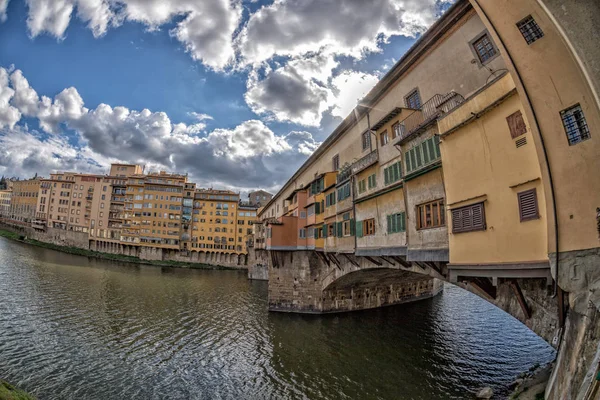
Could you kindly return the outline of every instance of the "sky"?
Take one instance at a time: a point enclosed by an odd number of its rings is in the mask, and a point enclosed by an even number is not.
[[[141,163],[147,172],[162,170],[185,173],[200,186],[247,192],[259,188],[276,192],[425,30],[449,7],[450,0],[49,0],[0,0],[0,175],[28,177],[64,170],[106,174],[111,162]]]

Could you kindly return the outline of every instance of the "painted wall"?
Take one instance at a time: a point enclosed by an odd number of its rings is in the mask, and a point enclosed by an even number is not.
[[[547,261],[547,224],[545,200],[541,179],[541,173],[529,125],[526,133],[518,138],[526,138],[527,144],[517,148],[514,140],[511,136],[506,118],[517,111],[523,111],[511,77],[507,74],[439,122],[442,138],[440,144],[448,208],[447,215],[451,263],[479,263]],[[487,228],[483,231],[452,233],[451,209],[484,201],[485,216]],[[534,187],[537,191],[540,219],[520,222],[517,193]],[[461,126],[474,114],[481,113],[485,108],[497,104],[479,118]],[[447,130],[460,127],[452,133],[444,135]],[[506,95],[510,96],[500,103],[495,103]]]

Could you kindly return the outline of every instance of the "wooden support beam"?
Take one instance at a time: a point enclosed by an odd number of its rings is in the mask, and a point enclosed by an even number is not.
[[[360,266],[356,261],[352,259],[346,254],[342,253],[343,256],[352,264],[357,267],[361,267]]]
[[[435,262],[425,262],[426,266],[427,265],[439,274],[442,275],[443,275],[440,268],[437,266]]]
[[[402,258],[398,256],[392,256],[392,259],[396,260],[399,264],[406,268],[412,268],[412,266],[410,262],[408,262]]]
[[[366,259],[375,264],[379,266],[380,266],[384,265],[379,261],[374,258],[369,256],[365,256]]]
[[[275,252],[271,251],[270,253],[271,257],[271,261],[274,268],[278,268],[279,267],[277,258]]]
[[[414,265],[415,264],[422,269],[425,270],[427,269],[422,263],[418,261],[414,261]]]
[[[470,284],[478,291],[483,295],[495,301],[497,292],[491,281],[487,278],[475,277],[477,278],[470,278],[464,281]]]
[[[383,256],[378,257],[383,260],[393,266],[395,265],[395,264]]]
[[[379,257],[392,265],[395,265],[393,261],[390,261],[387,257],[383,256]]]
[[[331,259],[337,267],[340,271],[341,270],[341,266],[339,261],[335,256],[334,254],[329,253],[325,253],[325,255]]]
[[[323,262],[327,264],[328,267],[331,267],[330,262],[326,255],[323,254],[323,252],[315,251],[319,257]]]
[[[531,312],[527,304],[523,294],[518,283],[515,279],[510,280],[510,285],[518,301],[525,316],[526,320],[530,319],[531,317]]]

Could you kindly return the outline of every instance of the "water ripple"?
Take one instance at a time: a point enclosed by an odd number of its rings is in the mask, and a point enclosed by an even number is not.
[[[108,263],[31,247],[0,239],[0,376],[20,385],[42,399],[413,399],[417,400],[462,399],[481,386],[491,385],[499,392],[521,372],[538,362],[543,363],[553,359],[553,350],[518,322],[477,297],[448,285],[443,294],[434,299],[396,307],[341,315],[309,316],[267,313],[267,285],[263,282],[248,282],[243,272],[181,270]]]

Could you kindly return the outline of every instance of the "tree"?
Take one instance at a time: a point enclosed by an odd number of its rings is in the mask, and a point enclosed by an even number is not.
[[[3,175],[0,180],[0,190],[6,190],[7,188],[6,178]]]

